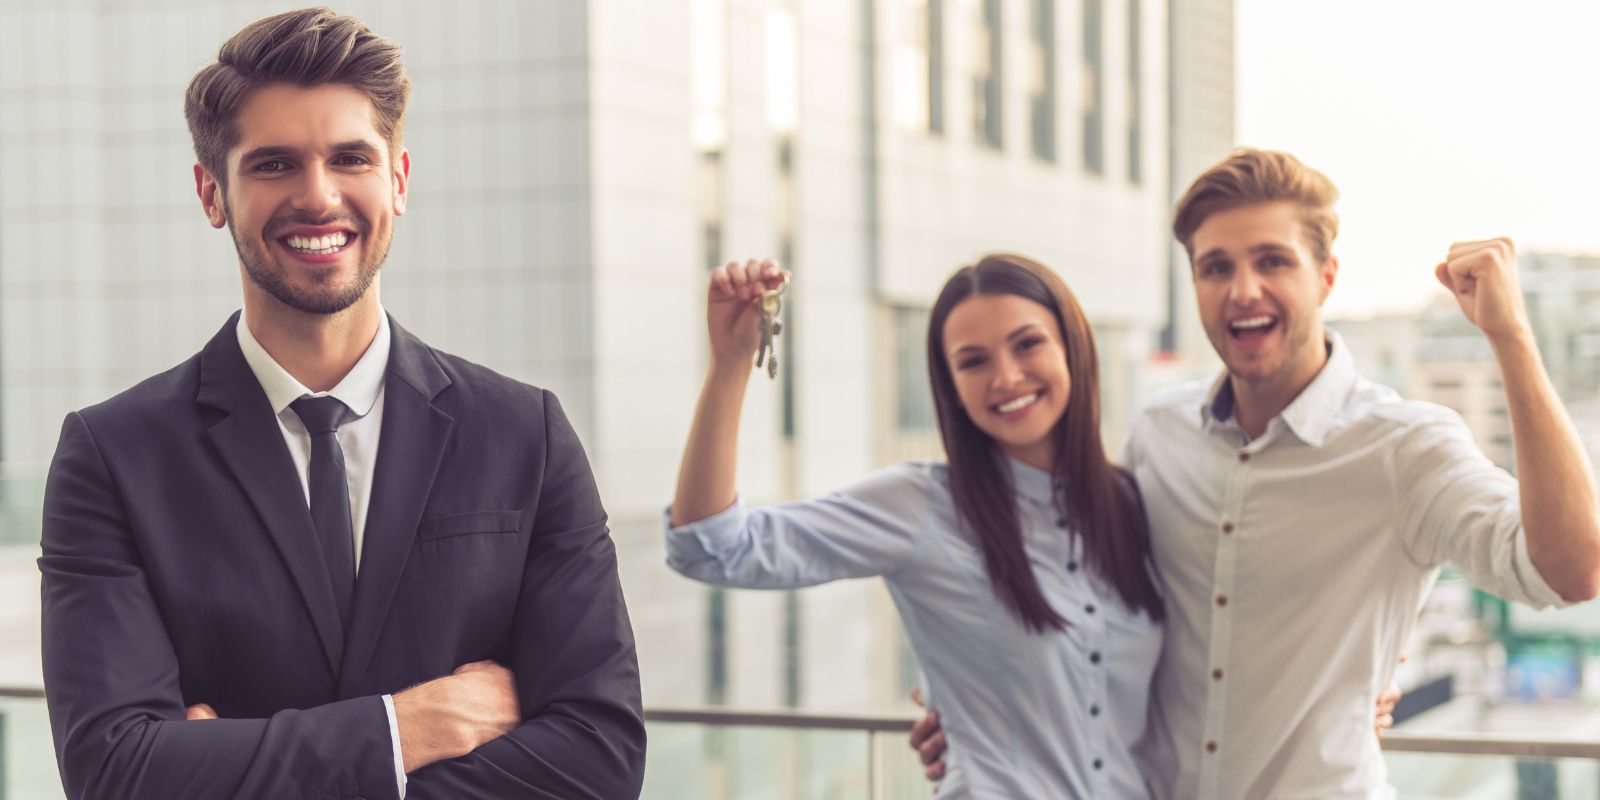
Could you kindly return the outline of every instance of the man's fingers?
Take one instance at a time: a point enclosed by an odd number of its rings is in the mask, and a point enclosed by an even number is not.
[[[910,696],[914,703],[919,707],[925,708],[926,706],[923,697],[922,691],[920,687],[916,687],[911,690]],[[915,731],[915,725],[913,729]]]
[[[491,671],[497,668],[504,669],[503,667],[493,660],[480,660],[482,661],[471,662],[460,666],[451,674],[458,675],[473,672]]]
[[[939,720],[937,713],[930,712],[914,723],[910,735],[911,745],[914,749],[919,747],[931,736],[940,730]]]
[[[926,779],[930,781],[940,781],[944,776],[946,768],[943,762],[938,762],[926,768],[924,772]]]
[[[917,749],[919,757],[924,765],[931,766],[940,762],[947,747],[945,734],[941,730],[923,742]]]
[[[1377,732],[1381,736],[1384,730],[1392,729],[1394,722],[1393,716],[1388,714],[1378,716],[1376,723]]]
[[[1509,237],[1502,236],[1483,240],[1471,240],[1452,243],[1449,250],[1451,257],[1455,257],[1459,253],[1463,254],[1483,250],[1498,250],[1507,255],[1515,254],[1515,244]]]
[[[203,720],[214,720],[220,718],[216,711],[208,704],[202,703],[190,706],[186,710],[186,720],[192,721]]]
[[[1435,272],[1436,278],[1440,284],[1454,295],[1455,293],[1455,287],[1453,279],[1450,272],[1448,262],[1440,262],[1436,267]]]

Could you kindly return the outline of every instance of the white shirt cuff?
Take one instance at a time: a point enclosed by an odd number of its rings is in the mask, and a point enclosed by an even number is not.
[[[391,738],[394,765],[397,781],[398,797],[403,800],[406,795],[407,777],[405,771],[400,742],[400,734],[392,695],[386,694],[381,697],[385,707]]]

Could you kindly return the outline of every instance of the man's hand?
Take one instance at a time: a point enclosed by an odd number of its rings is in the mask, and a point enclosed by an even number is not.
[[[466,755],[486,743],[513,730],[522,721],[514,674],[494,661],[480,661],[461,666],[451,675],[421,684],[393,695],[404,772],[409,773],[435,762]]]
[[[1391,682],[1377,698],[1376,707],[1375,730],[1376,734],[1381,737],[1385,731],[1393,728],[1394,724],[1393,712],[1402,695],[1401,691],[1397,683],[1391,679]]]
[[[1493,240],[1458,242],[1450,247],[1447,259],[1436,267],[1435,274],[1440,283],[1452,292],[1466,317],[1492,339],[1529,334],[1531,330],[1518,279],[1515,247],[1510,239],[1502,237]]]
[[[186,712],[186,721],[212,720],[219,719],[217,712],[209,704],[201,703],[187,707]]]
[[[941,758],[947,748],[946,738],[942,730],[937,712],[931,711],[914,724],[910,736],[911,747],[918,752],[921,761],[925,767],[925,777],[930,781],[940,781],[944,776],[946,768]],[[920,689],[913,689],[912,698],[919,706],[925,706]]]

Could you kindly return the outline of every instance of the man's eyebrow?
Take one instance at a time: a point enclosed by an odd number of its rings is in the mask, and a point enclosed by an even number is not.
[[[278,145],[269,145],[255,148],[241,155],[241,162],[245,162],[271,158],[281,158],[300,154],[300,150],[294,147]],[[380,152],[379,148],[370,142],[362,139],[356,139],[335,144],[331,149],[335,152],[347,153],[352,152],[373,156]]]
[[[298,152],[295,148],[284,146],[263,146],[248,151],[241,156],[241,162],[245,162],[268,158],[274,158],[292,155]]]

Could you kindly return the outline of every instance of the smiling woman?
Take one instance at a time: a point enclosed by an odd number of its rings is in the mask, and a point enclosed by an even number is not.
[[[758,338],[755,307],[761,292],[789,278],[771,262],[730,263],[713,271],[708,290],[707,317],[713,363],[701,394],[668,517],[667,564],[698,581],[745,588],[790,589],[850,578],[880,576],[889,588],[926,678],[925,695],[944,720],[952,752],[939,797],[1144,797],[1145,787],[1132,753],[1146,723],[1146,700],[1161,641],[1162,608],[1149,571],[1147,530],[1133,481],[1107,461],[1099,435],[1097,364],[1091,331],[1072,293],[1052,270],[1021,256],[994,254],[948,279],[930,316],[927,339],[930,376],[948,463],[908,462],[889,467],[821,499],[746,510],[735,493],[739,416]]]

